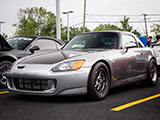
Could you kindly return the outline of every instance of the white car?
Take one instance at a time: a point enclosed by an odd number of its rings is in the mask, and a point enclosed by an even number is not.
[[[152,47],[153,51],[154,50],[156,57],[158,69],[160,70],[160,42],[156,43],[158,44],[153,44]]]

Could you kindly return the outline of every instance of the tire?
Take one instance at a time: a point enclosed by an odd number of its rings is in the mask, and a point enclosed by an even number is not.
[[[7,80],[5,76],[4,75],[7,70],[11,67],[12,63],[11,61],[1,61],[0,64],[0,86],[5,87],[7,86]]]
[[[100,63],[95,64],[90,73],[88,83],[88,97],[92,100],[101,100],[105,98],[106,97],[110,87],[110,76],[109,71],[107,67],[103,62],[98,62]]]
[[[158,70],[156,62],[154,59],[151,59],[148,65],[147,70],[147,77],[146,82],[145,82],[147,86],[153,87],[157,85],[158,81]]]

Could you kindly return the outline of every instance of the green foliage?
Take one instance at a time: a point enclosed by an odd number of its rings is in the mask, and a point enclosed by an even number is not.
[[[65,26],[61,28],[61,38],[66,44],[67,40],[67,27]]]
[[[124,18],[121,22],[120,20],[120,22],[122,26],[122,30],[125,31],[131,32],[137,36],[141,36],[141,35],[137,30],[133,29],[133,27],[129,25],[129,17],[128,19],[125,15]]]
[[[4,33],[2,33],[2,37],[3,36],[5,40],[8,39],[8,35]]]
[[[125,31],[131,32],[133,28],[133,27],[129,25],[129,17],[128,19],[125,15],[124,18],[121,22],[120,20],[120,22],[122,26],[122,30]]]
[[[152,32],[156,35],[160,33],[160,24],[153,24],[151,27],[151,32]]]
[[[125,31],[131,32],[137,36],[141,36],[141,35],[138,31],[133,29],[133,27],[129,25],[129,17],[128,19],[125,15],[124,18],[121,22],[120,20],[120,22],[122,26],[122,30]]]
[[[20,9],[19,12],[18,17],[19,21],[15,24],[12,26],[16,27],[16,30],[15,35],[17,36],[34,35],[38,35],[49,36],[56,37],[56,17],[53,13],[49,11],[49,13],[45,8],[39,7],[41,8],[33,7],[32,8]],[[76,35],[82,33],[82,27],[80,28],[71,27],[70,30],[70,39],[71,39]],[[67,27],[65,26],[61,26],[62,34],[61,32],[62,39],[65,43],[67,39]],[[85,28],[86,32],[87,32],[91,31],[87,28]]]
[[[106,24],[101,24],[92,31],[98,31],[111,30],[120,30],[122,29],[114,25]]]
[[[141,34],[136,30],[134,30],[131,32],[137,36],[141,36]]]
[[[56,16],[51,12],[42,7],[39,8],[35,7],[31,7],[33,8],[20,9],[19,12],[18,17],[19,21],[13,25],[16,29],[15,35],[17,36],[34,35],[39,35],[56,37]],[[133,27],[129,25],[129,18],[125,17],[124,18],[121,22],[120,20],[120,22],[122,26],[121,28],[115,25],[107,24],[101,24],[92,31],[114,30],[122,30],[132,32],[138,36],[140,36],[140,34],[137,30],[133,30]],[[84,32],[82,27],[70,27],[70,39],[71,39],[76,35]],[[62,40],[64,40],[64,42],[67,42],[67,27],[61,25],[61,27],[62,33],[61,31]],[[86,26],[85,30],[86,32],[90,32],[92,30],[89,30]]]
[[[138,31],[133,29],[133,27],[129,25],[129,18],[128,18],[125,16],[123,20],[119,22],[121,23],[121,28],[115,25],[107,24],[101,24],[92,31],[98,31],[111,30],[115,30],[126,31],[131,32],[136,35],[139,36],[141,35]]]
[[[81,33],[83,33],[83,27],[78,28],[80,27],[70,27],[70,40],[75,36]],[[62,36],[62,40],[64,40],[64,42],[67,42],[67,27],[65,26],[66,27],[62,27],[62,34],[61,32]],[[90,32],[92,30],[89,30],[86,26],[85,29],[86,32]]]
[[[47,10],[45,8],[39,7],[41,8],[33,7],[32,8],[20,9],[19,12],[19,18],[18,16],[19,22],[13,25],[14,27],[15,25],[16,29],[15,35],[21,36],[28,35],[38,35],[51,36],[55,37],[56,35],[56,16],[51,12],[49,11],[48,13]]]

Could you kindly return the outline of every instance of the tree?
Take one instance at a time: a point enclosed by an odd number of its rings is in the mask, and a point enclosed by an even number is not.
[[[56,17],[53,13],[49,11],[49,13],[45,8],[41,7],[39,8],[35,7],[31,7],[33,8],[20,9],[19,12],[19,17],[18,15],[19,22],[13,25],[13,26],[17,28],[16,29],[15,35],[23,36],[26,35],[38,35],[51,36],[56,37]]]
[[[123,20],[119,22],[121,23],[121,28],[115,25],[107,24],[101,24],[92,31],[98,31],[111,30],[115,30],[126,31],[131,32],[136,35],[139,36],[141,35],[138,31],[133,29],[133,27],[129,25],[129,18],[128,18],[125,16]]]
[[[141,35],[138,31],[133,29],[133,27],[129,25],[129,17],[128,19],[125,15],[124,18],[121,22],[120,20],[120,22],[122,26],[121,30],[122,29],[124,31],[126,31],[131,32],[137,36],[141,36]]]
[[[141,36],[141,34],[136,30],[134,30],[131,32],[137,36]]]
[[[81,33],[83,33],[83,27],[71,27],[70,30],[70,38],[72,38],[77,35]],[[92,30],[89,30],[86,26],[85,28],[85,32],[90,32]]]
[[[110,30],[120,30],[122,29],[114,25],[106,24],[100,24],[100,25],[93,30],[93,31],[97,31]]]
[[[152,32],[156,35],[160,33],[160,24],[153,24],[151,27],[151,32]]]
[[[75,36],[81,33],[83,33],[83,27],[70,27],[70,39],[71,39]],[[64,40],[64,42],[67,42],[67,27],[65,26],[63,28],[62,26],[62,31],[61,35],[62,33],[61,37],[62,35],[62,40]],[[92,31],[86,27],[85,26],[85,31],[88,32]]]
[[[129,25],[129,17],[128,19],[125,15],[124,18],[121,22],[120,20],[120,22],[122,26],[122,30],[130,32],[132,31],[133,27]]]

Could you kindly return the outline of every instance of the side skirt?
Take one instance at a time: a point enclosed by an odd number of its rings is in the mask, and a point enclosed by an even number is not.
[[[143,80],[147,79],[147,73],[145,73],[132,77],[128,78],[115,81],[114,84],[113,83],[111,87],[113,88],[118,86],[132,83],[137,82],[143,81]]]

